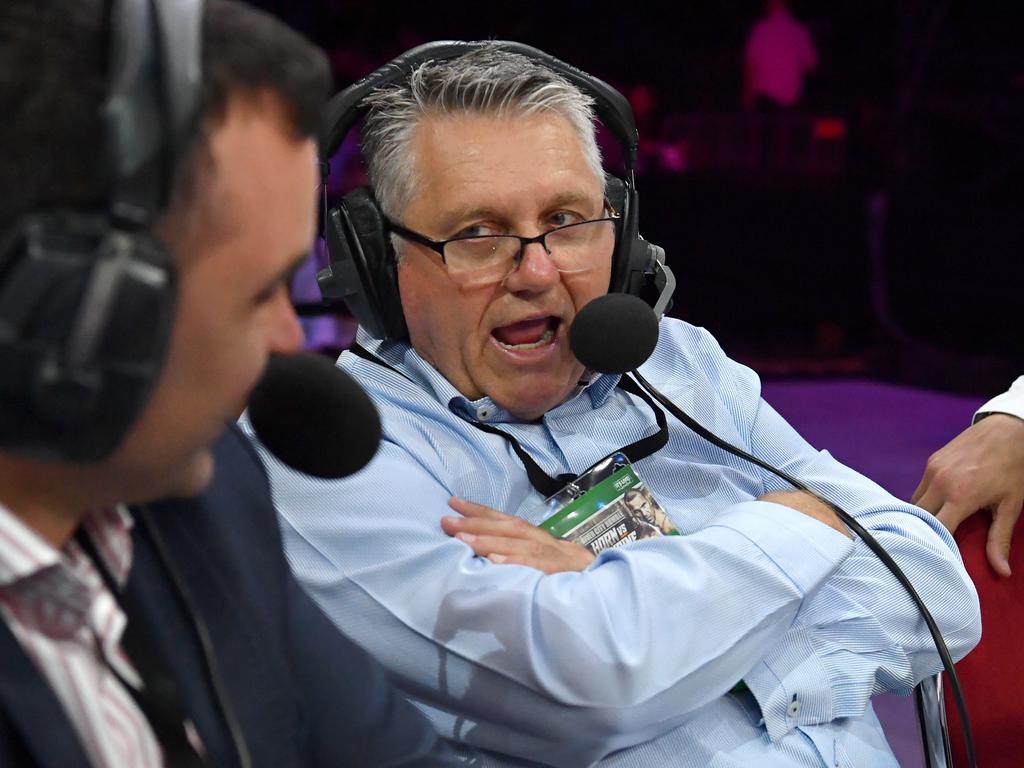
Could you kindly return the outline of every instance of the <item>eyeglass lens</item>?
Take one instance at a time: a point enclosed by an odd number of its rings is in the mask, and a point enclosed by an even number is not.
[[[464,286],[480,285],[501,281],[517,267],[523,245],[519,237],[498,235],[448,241],[445,247],[445,259],[450,275]],[[546,234],[543,242],[549,257],[558,271],[564,273],[581,272],[601,264],[603,260],[611,257],[615,242],[615,228],[613,220],[604,219],[584,222],[554,229]]]

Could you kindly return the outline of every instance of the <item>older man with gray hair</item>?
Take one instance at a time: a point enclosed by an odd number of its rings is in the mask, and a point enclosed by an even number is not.
[[[381,86],[365,100],[364,147],[379,208],[368,191],[353,193],[329,219],[350,218],[376,282],[378,338],[364,328],[338,363],[366,387],[381,411],[386,438],[368,468],[344,482],[301,478],[266,455],[290,563],[308,590],[339,626],[379,657],[446,735],[487,752],[484,765],[623,766],[896,766],[869,701],[876,692],[906,690],[940,667],[935,649],[916,608],[892,576],[824,503],[706,442],[661,414],[621,376],[588,372],[569,349],[567,329],[586,303],[624,285],[618,277],[625,229],[620,191],[604,176],[594,135],[592,88],[578,88],[581,73],[517,46],[495,43],[411,63],[406,56],[370,78]],[[726,357],[708,332],[665,318],[654,354],[640,369],[661,391],[722,437],[784,468],[848,509],[910,574],[958,658],[979,640],[977,599],[947,532],[932,518],[807,445],[761,398],[757,375]],[[681,535],[652,537],[594,554],[539,527],[546,496],[605,457],[622,453]]]

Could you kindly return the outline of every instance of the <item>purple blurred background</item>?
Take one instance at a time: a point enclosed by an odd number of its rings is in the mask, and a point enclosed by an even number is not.
[[[1017,335],[1024,246],[1024,57],[1021,53],[1024,13],[1013,4],[910,0],[843,0],[791,3],[792,15],[807,31],[816,51],[816,68],[804,73],[797,103],[744,102],[750,33],[766,12],[761,0],[724,0],[714,3],[613,3],[601,0],[505,4],[454,2],[438,4],[256,1],[307,34],[330,53],[339,90],[412,45],[439,38],[509,38],[535,45],[608,81],[628,95],[636,110],[643,152],[638,176],[644,236],[664,246],[680,281],[673,313],[712,330],[731,354],[752,364],[765,376],[863,376],[977,394],[1003,389],[1024,366],[1024,348]],[[331,198],[365,180],[354,134],[332,163]],[[353,329],[345,318],[309,321],[311,347],[345,347]],[[295,285],[297,301],[319,301],[310,266]],[[617,171],[617,146],[607,145],[608,167]],[[762,45],[754,55],[764,59],[785,54]]]

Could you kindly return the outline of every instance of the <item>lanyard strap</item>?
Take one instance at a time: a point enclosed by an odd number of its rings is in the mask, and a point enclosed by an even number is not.
[[[553,477],[542,470],[514,436],[494,426],[467,419],[466,421],[483,432],[500,436],[508,442],[522,463],[532,486],[546,498],[554,495],[577,477],[574,473],[564,473]],[[633,442],[613,453],[622,452],[634,462],[651,455],[665,446],[668,441],[667,419],[664,410],[657,406],[654,400],[626,373],[620,379],[617,386],[623,390],[642,399],[654,412],[659,431]],[[407,379],[410,378],[354,341],[349,350],[356,356],[387,368]]]
[[[658,427],[657,431],[615,451],[612,453],[624,453],[633,463],[651,455],[665,446],[668,441],[667,419],[664,411],[656,405],[651,397],[646,393],[627,375],[623,375],[617,386],[627,392],[641,398],[654,412]],[[493,426],[473,421],[468,422],[482,431],[503,437],[510,445],[523,464],[531,485],[546,498],[554,495],[578,476],[572,473],[564,473],[553,477],[544,472],[513,435]]]
[[[121,606],[128,620],[120,644],[143,681],[143,688],[139,690],[122,678],[115,668],[107,662],[107,666],[132,696],[144,714],[163,751],[165,765],[169,768],[204,768],[207,764],[188,741],[185,731],[186,715],[178,685],[148,629],[138,598],[119,588],[96,549],[90,537],[80,530],[76,538],[95,566],[109,590]],[[105,656],[99,655],[106,662]]]

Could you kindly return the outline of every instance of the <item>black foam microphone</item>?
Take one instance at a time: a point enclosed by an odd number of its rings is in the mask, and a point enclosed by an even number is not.
[[[302,473],[326,479],[338,479],[359,471],[374,457],[381,439],[381,424],[376,408],[364,390],[348,375],[323,356],[310,354],[271,358],[264,375],[250,397],[249,417],[257,437],[281,461]]]
[[[623,373],[634,370],[649,358],[657,344],[659,330],[657,317],[649,305],[635,296],[619,293],[612,293],[598,298],[585,305],[577,315],[569,330],[570,345],[576,359],[589,369],[604,373]]]

